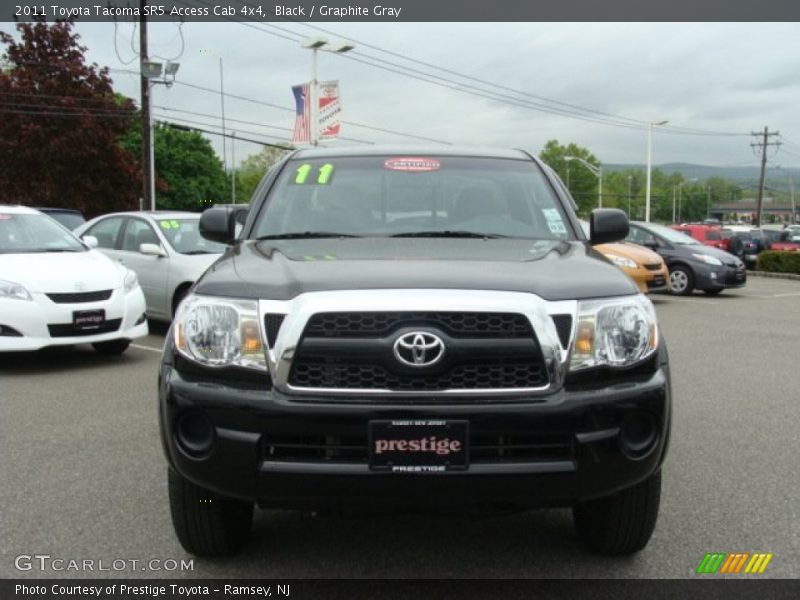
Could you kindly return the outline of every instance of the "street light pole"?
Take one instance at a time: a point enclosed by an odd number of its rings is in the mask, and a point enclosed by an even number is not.
[[[628,175],[628,218],[630,219],[632,218],[631,213],[631,192],[632,180],[632,176]]]
[[[651,121],[648,125],[647,152],[646,175],[645,213],[645,221],[650,223],[651,205],[651,179],[652,157],[652,140],[654,127],[664,125],[668,123],[668,120],[663,120],[659,121]]]
[[[152,105],[152,90],[157,83],[169,87],[173,84],[179,67],[179,63],[167,61],[166,65],[148,60],[143,60],[140,64],[141,77],[143,81],[143,90],[147,90],[143,97],[142,112],[147,115],[146,120],[147,126],[143,128],[143,156],[146,176],[145,189],[145,203],[153,212],[156,208],[154,149],[154,131],[151,113]]]
[[[318,118],[319,108],[317,71],[318,51],[322,50],[334,53],[343,54],[355,48],[353,44],[345,42],[333,45],[326,39],[321,37],[306,39],[302,44],[303,48],[312,49],[311,79],[309,87],[309,140],[312,146],[318,146],[319,142],[319,125]]]
[[[568,162],[575,160],[582,164],[593,174],[598,178],[598,207],[602,208],[602,165],[595,166],[582,158],[574,156],[565,156],[564,160]]]

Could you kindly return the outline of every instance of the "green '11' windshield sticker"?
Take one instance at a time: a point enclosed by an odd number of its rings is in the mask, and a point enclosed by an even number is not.
[[[327,163],[319,167],[315,177],[311,176],[314,169],[313,165],[305,163],[301,165],[296,169],[295,174],[294,183],[300,185],[327,185],[331,183],[334,171],[334,165]]]

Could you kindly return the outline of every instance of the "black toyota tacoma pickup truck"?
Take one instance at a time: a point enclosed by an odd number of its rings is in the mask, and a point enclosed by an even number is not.
[[[668,357],[651,302],[627,276],[592,249],[592,245],[624,239],[629,229],[625,214],[615,209],[593,210],[587,240],[574,213],[574,203],[550,169],[526,152],[470,148],[350,148],[297,150],[269,171],[255,192],[243,229],[230,206],[204,212],[199,228],[207,239],[231,244],[229,250],[201,277],[181,305],[168,334],[159,375],[160,425],[167,460],[171,510],[177,537],[188,552],[209,556],[234,553],[247,541],[255,507],[314,511],[388,507],[443,510],[572,507],[577,533],[593,550],[608,554],[630,554],[646,546],[656,523],[671,411]]]

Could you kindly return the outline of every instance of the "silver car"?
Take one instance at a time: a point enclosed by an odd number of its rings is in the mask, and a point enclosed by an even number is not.
[[[106,255],[136,272],[146,300],[148,318],[171,321],[180,302],[191,286],[225,249],[224,245],[205,240],[199,233],[200,214],[187,212],[146,211],[136,212],[113,213],[95,218],[76,229],[74,233]]]

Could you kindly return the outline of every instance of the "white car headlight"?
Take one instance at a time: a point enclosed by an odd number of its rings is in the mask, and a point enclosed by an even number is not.
[[[131,270],[127,270],[124,277],[124,290],[126,294],[134,290],[138,285],[138,280],[137,276],[135,272]]]
[[[174,332],[175,346],[182,355],[200,364],[211,367],[221,367],[236,366],[264,371],[267,370],[265,350],[263,346],[258,316],[258,305],[256,301],[194,295],[190,295],[182,303],[175,319]]]
[[[618,367],[630,367],[655,353],[658,343],[658,330],[655,312],[652,303],[645,295],[639,295],[579,302],[577,324],[570,366],[571,371],[601,366]]]
[[[28,290],[22,285],[12,282],[4,280],[0,280],[0,298],[19,299],[17,300],[31,301],[32,297]]]
[[[722,266],[722,262],[715,257],[706,254],[694,253],[691,255],[698,260],[714,266]]]
[[[612,254],[606,254],[605,257],[612,261],[612,263],[619,267],[622,267],[634,269],[637,268],[637,264],[632,260],[628,258]]]

